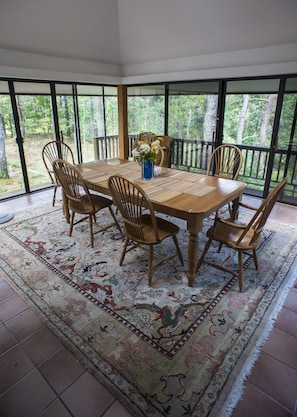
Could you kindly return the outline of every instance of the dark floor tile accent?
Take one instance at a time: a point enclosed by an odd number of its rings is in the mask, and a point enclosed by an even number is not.
[[[16,344],[16,340],[14,338],[10,333],[4,326],[0,325],[0,355],[7,350]]]
[[[14,336],[18,341],[20,341],[36,332],[39,329],[44,326],[43,322],[41,321],[31,309],[27,309],[13,318],[9,320],[7,320],[5,324],[8,329]]]
[[[0,393],[6,390],[27,374],[34,369],[34,365],[31,361],[18,345],[7,351],[0,358]]]
[[[57,400],[49,406],[41,415],[40,413],[40,417],[73,417],[72,413],[71,415],[70,413],[60,400]]]
[[[2,279],[0,279],[0,303],[10,297],[15,295],[15,293],[14,291],[7,282]]]
[[[281,406],[274,400],[265,394],[261,391],[247,383],[245,389],[244,393],[235,410],[232,415],[232,417],[291,417],[292,415],[290,411],[285,409]]]
[[[85,373],[71,386],[61,395],[61,398],[66,405],[75,416],[76,417],[96,417],[100,416],[110,407],[114,400],[113,396],[91,375],[89,373]]]
[[[104,413],[104,417],[132,417],[130,413],[117,401],[115,401],[108,410]]]
[[[286,308],[283,308],[279,314],[275,323],[274,327],[283,331],[296,338],[297,338],[297,312],[295,312]]]
[[[42,374],[45,378],[58,394],[60,394],[84,373],[86,370],[74,356],[65,348],[63,348],[54,355],[40,366],[39,369]]]
[[[0,307],[0,320],[4,322],[16,316],[26,310],[30,308],[28,306],[23,300],[23,299],[16,294],[14,294],[14,295],[1,302]]]
[[[286,365],[280,362],[276,359],[266,354],[261,353],[258,361],[253,369],[248,382],[257,387],[284,407],[293,413],[294,408],[297,395],[296,386],[297,388],[297,372]]]
[[[2,396],[0,398],[0,415],[4,417],[35,417],[55,400],[56,396],[53,390],[49,386],[39,373],[39,372],[35,370],[20,381]]]
[[[269,336],[269,337],[261,351],[266,353],[285,364],[291,368],[297,371],[297,347],[296,338],[276,328],[274,328]],[[296,386],[296,395],[297,393],[297,384]]]
[[[21,344],[24,350],[34,363],[36,365],[40,364],[51,356],[63,347],[61,343],[55,336],[47,327],[43,327],[38,331],[30,337],[24,340]]]
[[[297,289],[293,288],[292,288],[289,293],[288,296],[285,301],[284,306],[285,307],[297,313]]]

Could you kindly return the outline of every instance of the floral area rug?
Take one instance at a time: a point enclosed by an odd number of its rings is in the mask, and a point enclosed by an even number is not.
[[[41,206],[15,215],[14,220],[0,228],[0,273],[42,317],[59,338],[124,405],[134,416],[207,417],[222,399],[226,402],[228,384],[234,389],[232,373],[236,367],[242,368],[247,349],[256,334],[267,312],[291,283],[288,272],[296,256],[297,233],[294,228],[272,222],[268,223],[258,255],[259,272],[248,257],[245,263],[245,292],[239,293],[237,278],[204,265],[199,272],[193,289],[187,286],[186,267],[180,266],[177,257],[154,270],[152,287],[147,286],[147,269],[148,253],[139,247],[128,253],[121,268],[119,262],[124,239],[115,226],[96,236],[93,250],[89,243],[89,229],[86,221],[75,226],[72,237],[68,236],[68,226],[63,217],[61,207],[52,208]],[[188,238],[185,222],[170,218],[180,226],[179,242],[186,260]],[[176,248],[170,239],[155,247],[155,251],[161,256],[171,255]],[[211,258],[225,258],[230,250],[224,249],[218,254],[215,244],[208,253]],[[98,216],[98,224],[112,223],[109,211],[102,211]],[[209,219],[199,235],[200,251],[205,243],[205,230],[211,224]],[[236,258],[230,261],[236,267]]]

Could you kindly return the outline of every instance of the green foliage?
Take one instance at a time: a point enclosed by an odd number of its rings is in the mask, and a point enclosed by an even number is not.
[[[164,96],[142,96],[136,97],[128,97],[128,131],[130,135],[137,134],[143,132],[149,131],[154,133],[157,135],[164,135],[164,110],[165,100]]]
[[[0,114],[2,118],[3,125],[5,136],[6,137],[10,137],[15,136],[15,126],[14,124],[12,110],[10,97],[11,96],[7,95],[2,94],[4,95],[0,95]]]
[[[276,94],[251,94],[227,94],[226,98],[223,131],[224,143],[240,143],[244,145],[270,147],[276,106]],[[30,185],[37,185],[46,180],[47,174],[43,170],[40,155],[42,146],[45,142],[54,138],[51,97],[47,95],[32,95],[16,95],[25,149],[25,154],[29,175]],[[211,94],[170,95],[168,103],[168,134],[173,137],[191,140],[208,141],[215,127],[217,108],[215,100],[213,107],[208,105]],[[93,137],[118,135],[118,102],[116,96],[104,96],[98,96],[78,96],[78,106],[79,126],[82,142],[82,147],[85,161],[85,154],[91,159],[93,155]],[[150,130],[157,135],[164,135],[165,115],[165,95],[150,96],[128,96],[128,131],[130,135]],[[22,182],[22,173],[18,148],[15,142],[15,130],[10,98],[8,94],[0,94],[0,113],[2,117],[9,173],[13,182]],[[75,149],[76,137],[74,103],[72,95],[57,95],[59,128],[65,140]],[[297,93],[285,93],[280,119],[278,149],[287,149],[290,141],[296,142],[297,128],[293,139],[291,136],[291,129],[297,98]],[[261,188],[266,174],[267,162],[262,155],[257,163],[249,156],[245,163],[251,167],[250,175],[254,188]],[[273,179],[277,179],[277,173],[285,168],[285,159],[276,154]],[[295,159],[288,162],[288,175],[292,177],[295,170]],[[0,174],[2,187],[4,183],[3,173]],[[197,154],[193,154],[193,158],[198,158]],[[3,188],[9,187],[9,181]],[[218,96],[212,93],[214,98]]]
[[[240,142],[246,145],[260,145],[261,131],[265,115],[267,115],[269,119],[268,124],[265,130],[265,135],[264,142],[261,143],[262,146],[268,146],[270,145],[274,119],[276,100],[273,108],[270,112],[267,108],[269,94],[248,94],[248,107],[246,112],[244,115],[244,120],[241,121],[243,104],[243,94],[236,94],[234,95],[230,94],[226,96],[224,124],[224,137],[226,141],[233,139],[235,143],[238,142],[237,137],[239,124],[243,123],[242,141]]]
[[[20,95],[16,97],[19,111],[21,126],[23,137],[46,136],[54,136],[53,131],[52,119],[51,104],[50,96],[41,95],[31,96],[24,95]]]
[[[207,99],[207,95],[194,95],[196,96],[189,95],[185,96],[182,95],[178,96],[170,96],[169,101],[169,123],[168,128],[170,136],[187,139],[198,139],[203,140],[204,132],[204,118],[206,109]]]

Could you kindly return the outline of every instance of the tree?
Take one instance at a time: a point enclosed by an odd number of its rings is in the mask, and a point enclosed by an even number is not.
[[[239,118],[238,128],[237,133],[237,144],[241,144],[242,143],[243,135],[244,128],[247,115],[249,100],[249,95],[247,94],[243,94],[243,101],[241,111]]]
[[[263,115],[260,132],[260,146],[261,146],[265,145],[267,134],[268,127],[270,120],[272,110],[275,108],[276,98],[276,96],[272,94],[268,95],[267,104],[265,111]]]
[[[204,127],[203,125],[204,132],[203,139],[206,141],[212,142],[213,138],[213,135],[216,130],[216,116],[217,110],[218,96],[216,95],[207,95],[207,105],[204,118]]]
[[[4,126],[3,117],[1,113],[0,116],[0,178],[9,178],[9,174],[8,171],[6,154],[5,143],[5,137]]]
[[[92,137],[100,136],[104,136],[104,119],[103,106],[102,97],[94,97],[95,113],[95,118],[94,122],[96,127],[92,133]]]
[[[65,117],[66,132],[66,136],[69,138],[71,137],[70,120],[69,109],[68,105],[68,101],[67,96],[63,96],[64,113]]]

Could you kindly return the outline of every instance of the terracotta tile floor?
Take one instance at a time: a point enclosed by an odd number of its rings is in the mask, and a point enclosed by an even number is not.
[[[0,276],[0,417],[7,417],[131,417],[130,413],[91,375],[43,324],[42,322]],[[246,383],[243,394],[233,412],[232,417],[286,417],[293,416],[297,395],[297,289],[291,288],[283,307],[252,371]],[[52,201],[52,190],[49,190],[0,203],[0,212],[18,210],[32,205]],[[297,208],[278,203],[270,217],[297,225]]]

